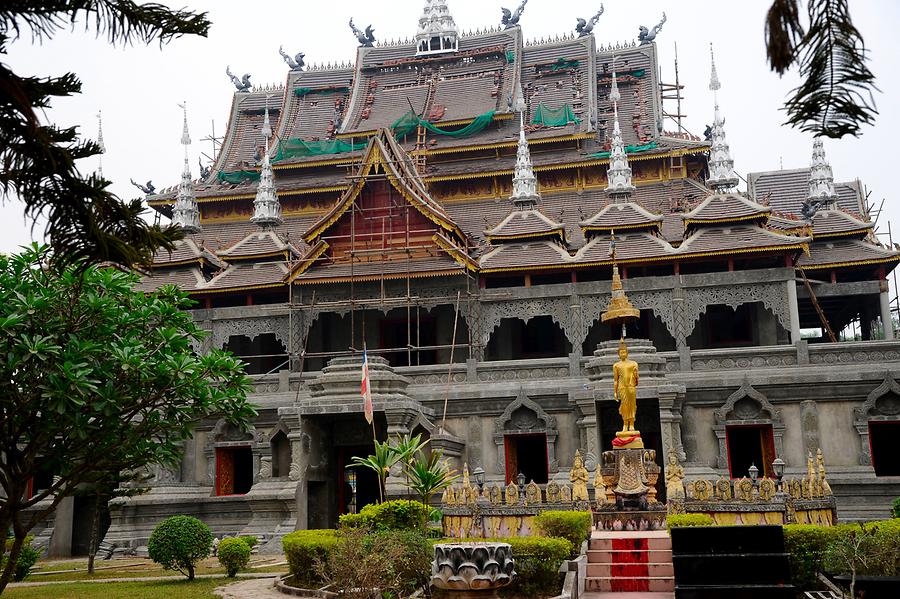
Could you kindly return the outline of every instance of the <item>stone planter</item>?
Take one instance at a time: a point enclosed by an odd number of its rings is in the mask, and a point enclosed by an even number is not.
[[[432,569],[432,583],[436,588],[451,592],[453,597],[463,598],[476,597],[484,598],[496,596],[496,590],[511,584],[515,576],[511,545],[504,543],[447,543],[434,545],[434,559]]]

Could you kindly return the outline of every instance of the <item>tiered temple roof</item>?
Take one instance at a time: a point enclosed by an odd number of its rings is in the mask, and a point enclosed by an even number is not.
[[[793,256],[808,269],[868,264],[897,264],[898,254],[879,245],[871,230],[859,182],[835,183],[836,207],[822,207],[809,222],[800,215],[809,187],[809,169],[748,174],[748,194],[706,187],[708,142],[685,134],[664,134],[656,44],[599,47],[593,35],[526,43],[520,27],[458,36],[458,48],[417,55],[415,42],[359,48],[354,65],[288,71],[283,87],[235,93],[224,143],[207,179],[192,183],[203,229],[187,237],[171,255],[159,255],[143,285],[147,290],[171,281],[197,294],[325,282],[456,275],[466,271],[497,272],[587,269],[610,264],[609,235],[616,231],[616,258],[624,264],[655,264],[761,254]],[[348,213],[369,210],[387,224],[397,207],[416,222],[417,238],[395,255],[371,247],[367,255],[345,246],[351,230]],[[633,174],[634,191],[623,201],[606,194],[614,111],[610,97],[614,69],[619,92],[617,104],[622,145]],[[262,157],[268,148],[284,222],[263,233],[250,222]],[[531,206],[512,206],[509,198],[517,162],[520,97],[531,171],[540,187],[540,201]],[[151,206],[170,217],[177,190],[175,186],[147,199]],[[378,203],[386,184],[404,203],[389,209]],[[262,133],[266,103],[274,126],[269,149]],[[394,136],[391,126],[412,121],[413,129]],[[306,151],[281,152],[290,145]]]

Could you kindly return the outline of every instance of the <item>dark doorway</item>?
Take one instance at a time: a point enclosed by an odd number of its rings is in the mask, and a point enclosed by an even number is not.
[[[643,443],[646,449],[652,449],[656,451],[656,462],[660,467],[660,473],[656,483],[657,499],[661,502],[666,502],[665,489],[665,463],[660,425],[658,399],[639,399],[636,416],[635,427],[640,432]],[[622,419],[618,411],[619,404],[614,401],[598,401],[597,409],[600,431],[600,452],[612,449],[612,442],[615,437],[615,433],[622,429]]]
[[[771,465],[775,457],[773,428],[768,424],[762,425],[740,425],[726,426],[726,440],[728,455],[730,478],[737,478],[749,477],[749,469],[753,464],[758,468],[760,476],[772,477]]]
[[[220,447],[216,449],[216,495],[239,495],[246,494],[251,489],[253,482],[253,460],[252,451],[249,446],[239,446],[237,447]]]
[[[274,333],[263,333],[251,339],[245,335],[236,335],[230,337],[224,348],[239,357],[245,364],[245,373],[250,374],[265,374],[288,368],[286,347],[277,339]]]
[[[876,476],[900,476],[900,421],[873,421],[869,423],[870,446],[872,461]]]
[[[518,473],[524,474],[527,481],[545,485],[548,481],[548,463],[546,434],[542,433],[532,434],[509,434],[504,437],[505,448],[506,480],[507,484],[516,481]]]
[[[351,513],[358,513],[360,509],[366,505],[379,502],[379,491],[377,475],[373,470],[365,467],[352,467],[352,457],[366,457],[374,452],[374,446],[337,447],[338,453],[338,514]]]

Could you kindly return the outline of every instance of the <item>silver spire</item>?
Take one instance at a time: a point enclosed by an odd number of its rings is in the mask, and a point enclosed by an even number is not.
[[[820,204],[825,208],[833,208],[837,198],[835,189],[832,169],[826,158],[822,140],[817,138],[814,142],[812,159],[810,168],[809,187],[809,200],[813,201]]]
[[[711,77],[709,87],[714,93],[714,120],[711,130],[711,144],[709,163],[709,176],[707,180],[707,186],[720,193],[733,188],[737,186],[739,180],[733,168],[734,162],[730,154],[730,149],[727,143],[724,128],[724,120],[720,114],[717,96],[717,92],[721,87],[714,60],[712,44],[710,44],[711,66]]]
[[[458,51],[458,44],[459,30],[447,6],[446,0],[425,0],[423,12],[419,19],[418,30],[415,38],[417,46],[416,56],[439,54]]]
[[[517,157],[513,179],[513,190],[510,198],[519,209],[526,210],[535,208],[540,200],[540,196],[536,177],[533,171],[529,148],[524,129],[524,109],[520,113],[520,132],[517,151]]]
[[[96,116],[98,120],[98,134],[96,143],[99,147],[100,153],[98,159],[98,174],[101,179],[103,176],[102,157],[106,150],[103,136],[102,123],[102,111],[98,110]]]
[[[188,129],[186,113],[186,103],[178,105],[183,109],[183,128],[181,143],[184,147],[184,167],[174,207],[172,220],[173,224],[180,226],[185,233],[197,233],[201,231],[199,208],[194,193],[188,156],[188,147],[191,143]]]
[[[606,191],[616,202],[625,201],[635,188],[632,182],[632,170],[629,165],[622,138],[618,115],[617,104],[622,99],[618,87],[615,66],[615,59],[613,59],[612,82],[609,98],[613,103],[614,113],[614,119],[608,170],[608,184]]]
[[[261,130],[265,143],[262,159],[260,178],[254,203],[254,215],[250,220],[265,230],[271,230],[283,223],[281,208],[276,191],[269,153],[269,144],[272,133],[268,108],[268,99],[272,96],[267,96],[266,101],[264,121]]]

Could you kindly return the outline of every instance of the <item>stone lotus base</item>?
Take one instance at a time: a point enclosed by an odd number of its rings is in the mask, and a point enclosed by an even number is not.
[[[434,546],[434,559],[432,569],[432,585],[455,598],[483,598],[496,596],[496,591],[512,583],[515,576],[511,545],[504,543],[490,543],[452,543],[438,544]]]

